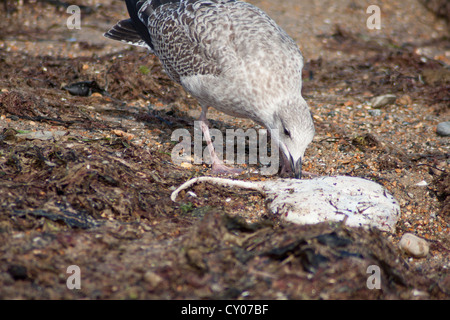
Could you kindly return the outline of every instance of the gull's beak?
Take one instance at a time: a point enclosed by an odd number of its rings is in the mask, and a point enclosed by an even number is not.
[[[291,154],[290,157],[290,162],[292,170],[296,179],[301,179],[302,175],[302,159],[301,157],[295,162]]]

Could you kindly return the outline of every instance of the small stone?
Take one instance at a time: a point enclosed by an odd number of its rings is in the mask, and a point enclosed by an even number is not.
[[[429,184],[424,180],[421,181],[415,184],[417,186],[426,186]]]
[[[441,136],[450,136],[450,121],[446,121],[448,122],[442,122],[438,124],[436,129],[436,133]]]
[[[192,168],[192,164],[187,162],[183,162],[179,165],[182,167],[188,169]]]
[[[7,270],[7,271],[11,276],[14,280],[26,280],[28,277],[28,273],[27,268],[21,265],[10,265]]]
[[[402,96],[397,100],[397,102],[398,104],[403,105],[410,105],[412,104],[412,100],[410,96],[406,94]]]
[[[126,138],[127,140],[131,140],[136,137],[134,135],[130,133],[125,132],[121,130],[115,129],[111,130],[111,132],[117,136]]]
[[[155,273],[151,271],[147,271],[144,275],[144,280],[149,283],[152,287],[157,287],[163,280],[163,278]]]
[[[387,95],[383,95],[375,97],[371,100],[371,104],[373,108],[381,108],[385,106],[389,105],[395,102],[396,100],[396,96],[392,94],[385,94]]]
[[[407,254],[417,258],[425,257],[428,255],[429,251],[429,245],[427,241],[419,237],[418,237],[411,233],[405,233],[402,237],[399,243],[399,247]]]
[[[379,109],[372,109],[368,110],[368,113],[372,116],[380,116],[381,114],[381,110]]]

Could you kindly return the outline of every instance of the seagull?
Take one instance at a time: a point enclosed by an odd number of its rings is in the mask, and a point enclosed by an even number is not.
[[[147,48],[160,59],[165,71],[172,80],[182,85],[185,90],[198,100],[202,110],[199,121],[212,159],[212,172],[217,173],[237,173],[239,169],[226,167],[215,153],[209,132],[206,114],[210,106],[226,114],[237,117],[250,119],[269,130],[283,156],[282,163],[282,171],[292,172],[296,178],[301,178],[302,162],[306,148],[312,140],[315,132],[312,118],[308,105],[301,95],[303,59],[301,52],[294,40],[263,11],[255,6],[239,0],[125,0],[130,18],[120,21],[103,35],[108,38]]]

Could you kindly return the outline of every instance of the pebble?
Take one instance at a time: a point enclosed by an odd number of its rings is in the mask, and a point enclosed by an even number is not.
[[[397,101],[398,104],[403,105],[411,105],[412,101],[411,97],[410,96],[405,94],[406,95],[401,96]]]
[[[415,184],[417,186],[426,186],[429,184],[424,180],[421,181]]]
[[[442,122],[438,124],[436,129],[436,133],[441,136],[450,136],[450,121],[446,121],[448,122]]]
[[[381,110],[379,109],[372,109],[368,110],[368,113],[372,116],[380,116],[381,114]]]
[[[429,251],[429,245],[427,241],[419,237],[418,237],[411,233],[405,233],[402,237],[399,243],[399,248],[409,255],[418,258],[426,257],[428,255]]]
[[[163,278],[155,273],[151,271],[147,271],[144,275],[143,277],[145,281],[149,283],[152,287],[157,287],[163,280]]]
[[[183,162],[179,165],[183,168],[189,169],[192,168],[192,164],[187,162]]]
[[[381,108],[385,106],[389,105],[395,102],[397,97],[395,95],[391,94],[385,94],[387,95],[383,95],[375,97],[371,100],[371,104],[373,108]]]

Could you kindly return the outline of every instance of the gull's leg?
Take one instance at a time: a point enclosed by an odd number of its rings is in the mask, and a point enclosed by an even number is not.
[[[205,108],[202,107],[202,112],[199,120],[201,123],[201,129],[205,137],[208,148],[212,162],[212,172],[218,174],[239,174],[244,170],[236,168],[232,168],[225,166],[221,160],[217,157],[210,135],[208,126],[208,122],[206,117],[207,107]]]

